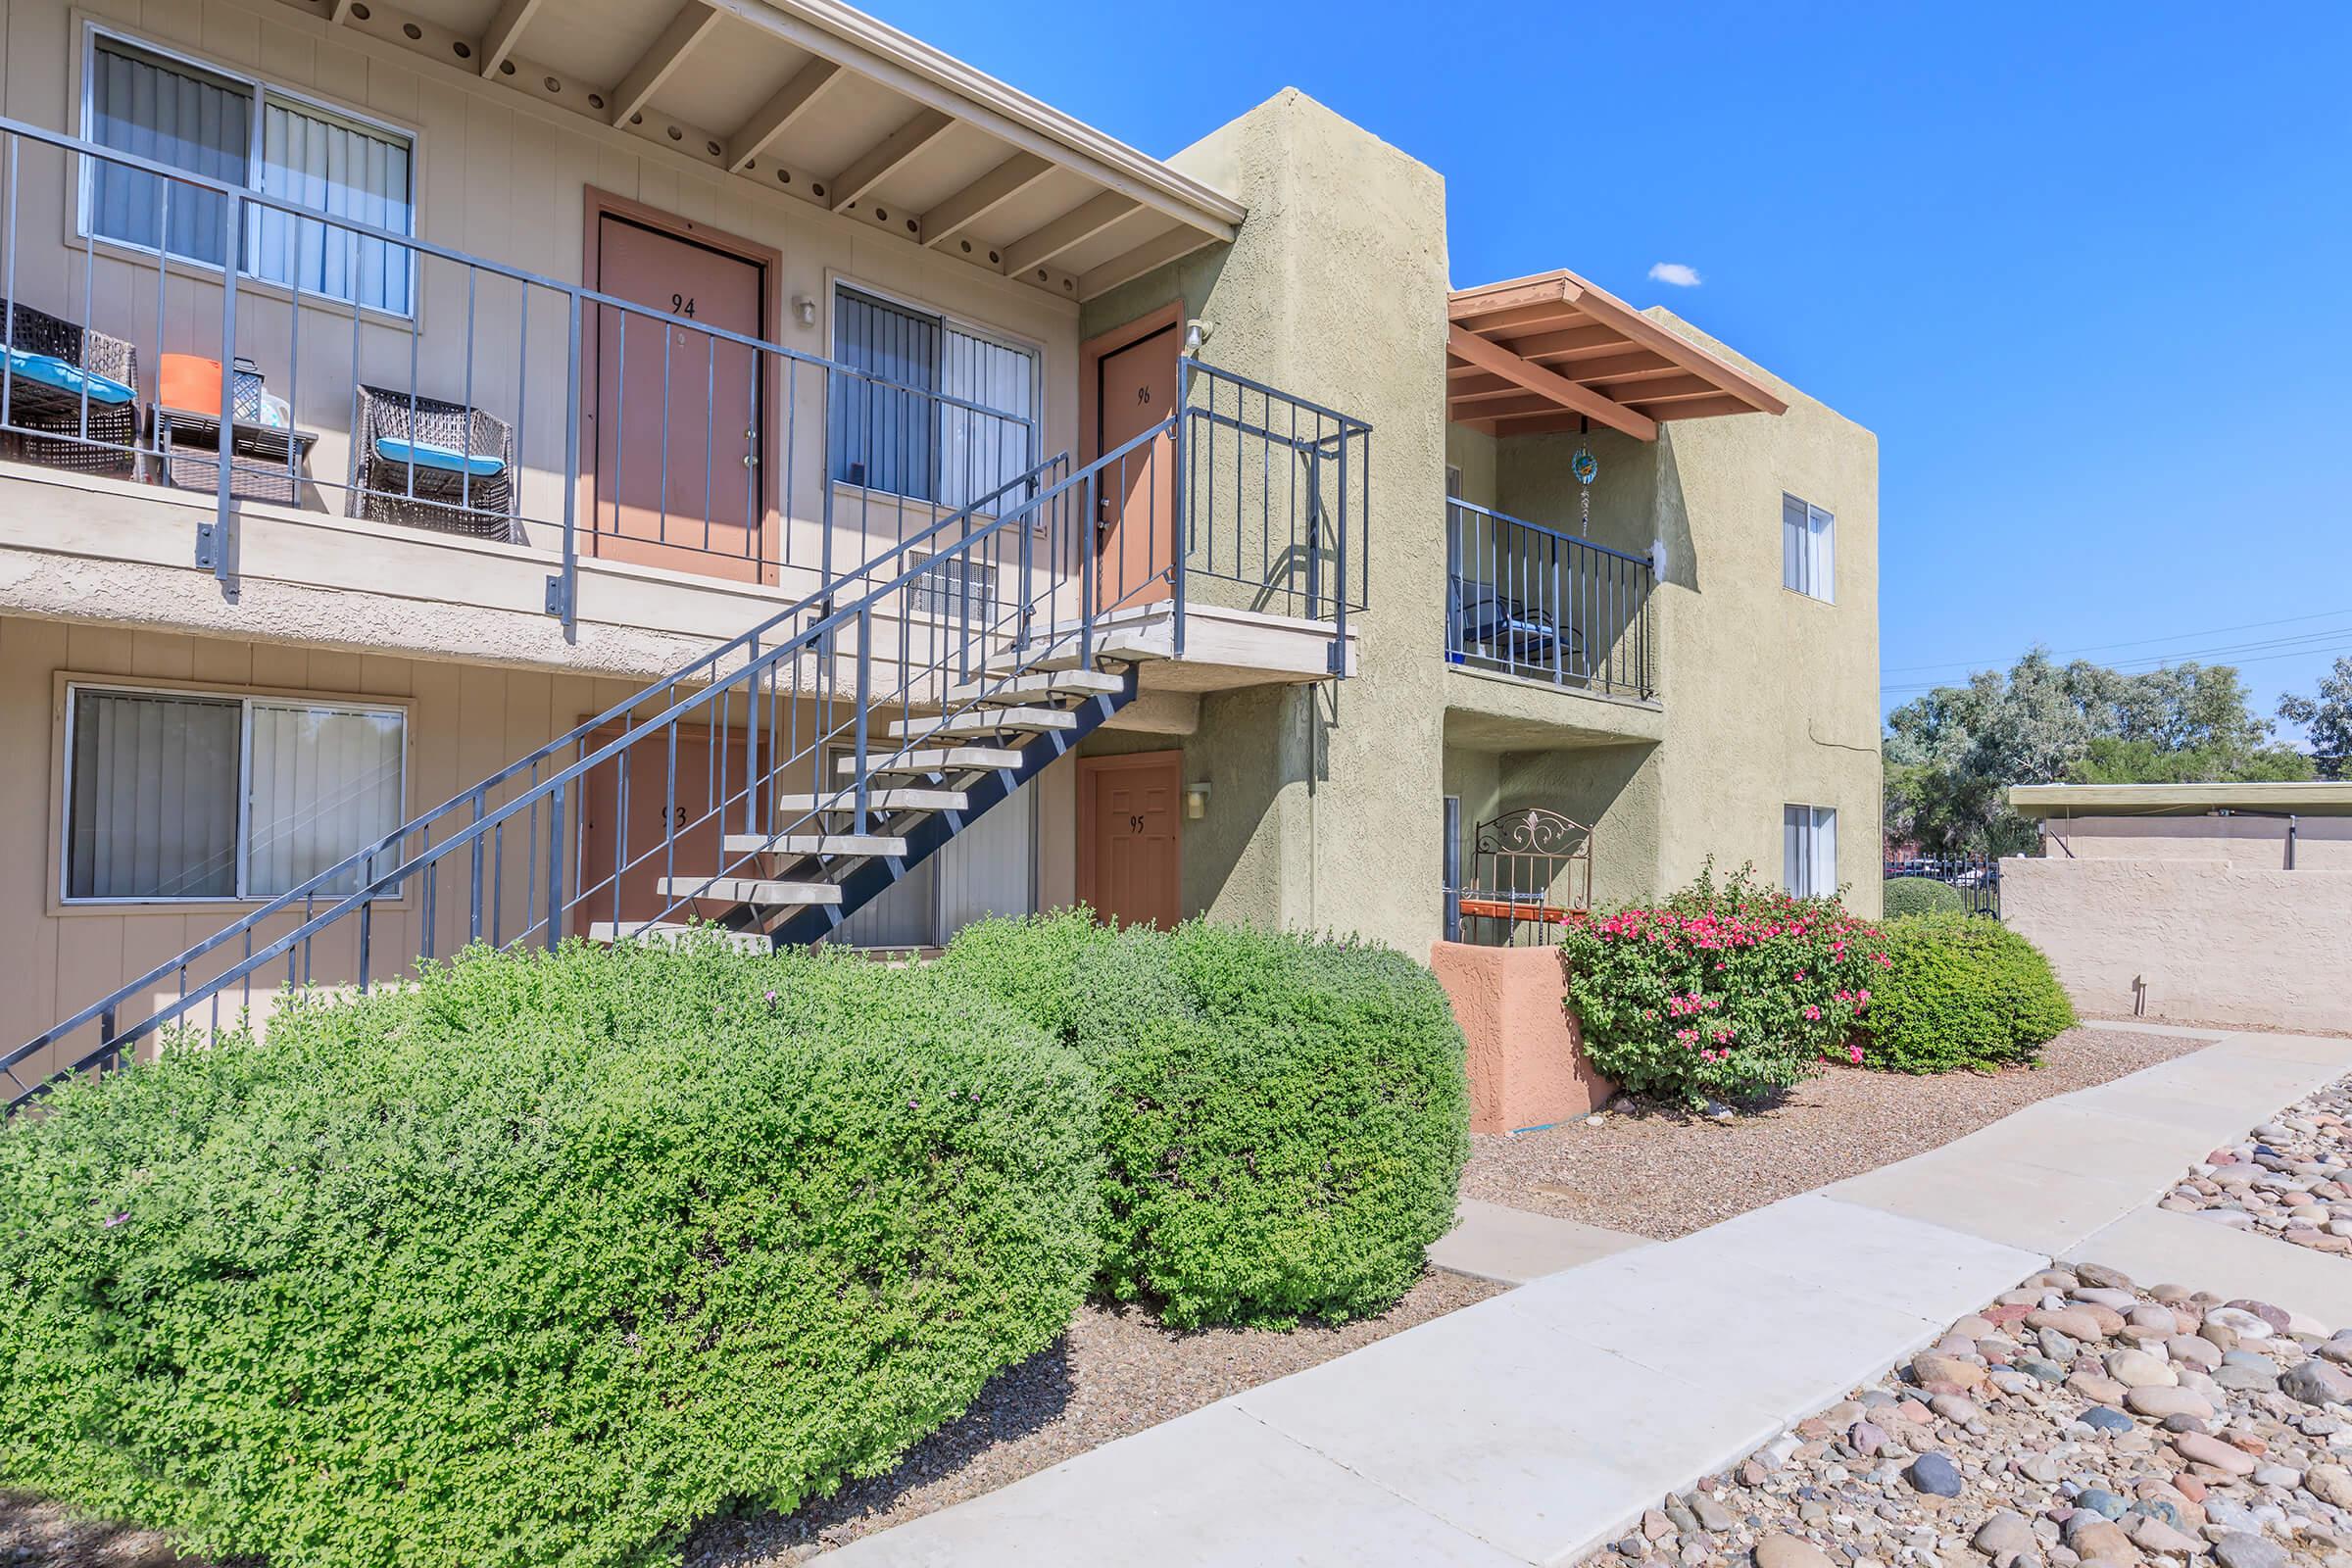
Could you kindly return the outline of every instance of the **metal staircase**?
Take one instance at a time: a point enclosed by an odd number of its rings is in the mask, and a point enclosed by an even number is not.
[[[370,988],[465,947],[673,939],[697,920],[714,922],[747,946],[816,942],[1135,699],[1139,663],[1168,651],[1137,637],[1132,611],[1166,600],[1175,607],[1179,656],[1188,577],[1241,583],[1251,603],[1308,610],[1344,637],[1348,609],[1361,609],[1362,490],[1349,497],[1348,453],[1361,474],[1370,429],[1360,422],[1186,359],[1177,403],[1162,420],[1074,472],[1066,456],[1048,461],[416,818],[0,1057],[11,1106],[38,1095],[52,1073],[105,1068],[165,1028],[216,1031],[281,987]],[[1168,541],[1132,568],[1097,549],[1106,521]]]

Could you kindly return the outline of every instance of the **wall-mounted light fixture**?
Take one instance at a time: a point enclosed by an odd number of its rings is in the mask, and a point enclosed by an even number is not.
[[[1200,820],[1205,816],[1211,790],[1210,782],[1204,780],[1189,784],[1185,790],[1185,817],[1190,820]]]
[[[1183,349],[1186,356],[1197,356],[1215,329],[1214,322],[1201,318],[1194,318],[1188,321]]]
[[[798,295],[791,302],[802,327],[813,327],[816,321],[817,312],[817,302],[811,295]]]

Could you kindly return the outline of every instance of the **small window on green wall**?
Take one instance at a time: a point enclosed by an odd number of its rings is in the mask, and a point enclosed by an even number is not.
[[[1831,513],[1794,496],[1784,494],[1784,587],[1825,602],[1835,603],[1835,518]]]

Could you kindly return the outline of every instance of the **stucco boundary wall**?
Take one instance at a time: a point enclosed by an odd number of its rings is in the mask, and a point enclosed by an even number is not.
[[[2222,858],[2020,858],[2001,861],[2002,919],[2047,955],[2078,1008],[2089,1013],[2187,1019],[2296,1029],[2352,1031],[2352,871],[2274,868]]]
[[[1447,994],[1466,1042],[1473,1134],[1504,1133],[1553,1124],[1587,1114],[1607,1102],[1615,1088],[1595,1071],[1583,1053],[1577,1021],[1565,1004],[1565,979],[1559,949],[1544,947],[1500,948],[1440,941],[1432,946],[1431,967]]]

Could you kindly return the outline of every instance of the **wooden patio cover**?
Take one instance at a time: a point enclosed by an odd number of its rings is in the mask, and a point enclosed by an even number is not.
[[[1562,270],[1455,291],[1449,296],[1447,410],[1449,420],[1501,436],[1580,430],[1588,422],[1654,441],[1660,421],[1745,413],[1782,414],[1787,403],[1752,375],[1570,271]]]

